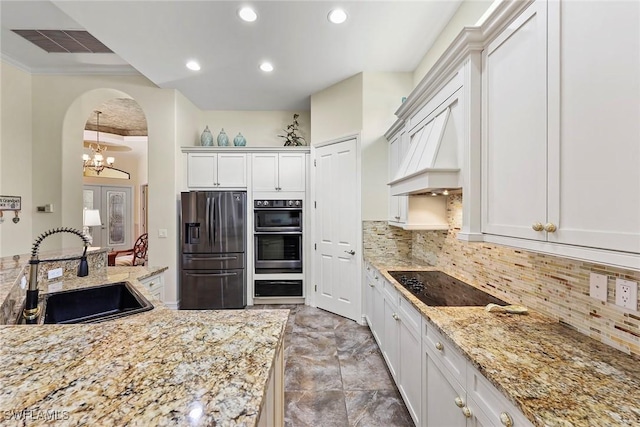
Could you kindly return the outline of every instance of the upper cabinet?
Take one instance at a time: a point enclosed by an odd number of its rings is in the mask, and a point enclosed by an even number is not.
[[[252,183],[254,192],[304,192],[306,187],[306,182],[305,178],[307,157],[305,153],[301,152],[288,153],[284,152],[275,153],[273,152],[261,152],[252,154],[252,170],[253,174]]]
[[[483,54],[483,122],[482,171],[483,193],[482,202],[483,212],[483,232],[525,238],[540,238],[540,230],[531,229],[534,223],[546,224],[547,146],[547,114],[546,109],[547,63],[546,59],[547,41],[547,25],[546,2],[536,1],[523,13],[486,48]]]
[[[630,36],[640,28],[640,2],[548,2],[539,0],[534,2],[488,44],[483,54],[482,217],[486,240],[551,253],[640,269],[640,149],[640,38]]]
[[[407,151],[408,145],[408,141],[405,137],[405,133],[403,132],[393,136],[389,143],[389,178],[392,179],[396,174],[403,158]],[[405,224],[407,220],[408,200],[408,196],[404,195],[399,196],[395,196],[390,193],[389,206],[389,218],[388,218],[390,225],[400,225]]]
[[[191,188],[207,188],[211,189],[234,188],[243,188],[247,186],[246,175],[246,154],[242,153],[228,152],[230,153],[188,153],[187,170],[187,185]]]

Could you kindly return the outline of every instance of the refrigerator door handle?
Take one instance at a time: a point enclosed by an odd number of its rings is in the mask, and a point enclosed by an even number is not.
[[[236,260],[239,258],[236,256],[224,256],[220,257],[203,257],[193,258],[189,259],[192,261],[223,261],[232,260]]]
[[[206,224],[209,247],[213,246],[212,245],[211,233],[211,229],[210,212],[211,208],[210,203],[211,205],[211,200],[207,195],[206,200],[206,210],[205,214],[206,218]]]
[[[217,224],[216,205],[216,200],[214,196],[213,201],[213,231],[214,235],[213,242],[216,243],[217,241]],[[218,205],[220,204],[219,202]]]
[[[221,273],[191,273],[187,272],[185,273],[187,276],[198,277],[224,277],[237,276],[238,274],[237,272]]]

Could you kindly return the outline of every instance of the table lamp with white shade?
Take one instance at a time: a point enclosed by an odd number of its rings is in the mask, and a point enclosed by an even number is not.
[[[93,242],[93,238],[90,231],[91,227],[100,226],[102,225],[100,217],[100,213],[99,210],[88,209],[84,209],[83,214],[83,233],[87,238],[90,244],[94,243]]]

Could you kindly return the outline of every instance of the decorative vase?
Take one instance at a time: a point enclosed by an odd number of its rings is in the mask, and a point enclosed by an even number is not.
[[[243,137],[241,133],[237,133],[239,134],[235,137],[233,141],[235,146],[246,146],[246,140],[244,136]]]
[[[229,144],[229,139],[223,128],[222,129],[218,136],[217,137],[217,141],[219,146],[228,146]]]
[[[214,145],[213,141],[213,136],[208,127],[207,125],[202,133],[200,139],[202,147],[203,146],[212,146]]]

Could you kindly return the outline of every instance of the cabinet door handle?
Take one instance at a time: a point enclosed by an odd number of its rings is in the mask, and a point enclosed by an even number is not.
[[[460,396],[456,397],[454,401],[457,407],[462,408],[465,406],[464,403],[464,402]]]
[[[393,319],[397,321],[399,320],[399,316],[395,313],[392,314]]]
[[[535,231],[541,231],[545,228],[544,227],[540,222],[537,222],[532,225],[532,229]]]
[[[368,282],[369,286],[373,288],[374,287],[376,286],[370,282]]]
[[[471,418],[472,414],[470,409],[466,406],[462,408],[462,412],[465,417],[467,418]]]
[[[441,342],[437,342],[435,345],[435,348],[440,351],[442,351],[444,348],[443,344]]]
[[[513,420],[511,416],[506,412],[502,412],[500,415],[500,420],[502,424],[506,427],[513,427]]]
[[[544,226],[544,230],[551,233],[556,231],[557,229],[556,225],[555,225],[552,223],[548,223]]]

